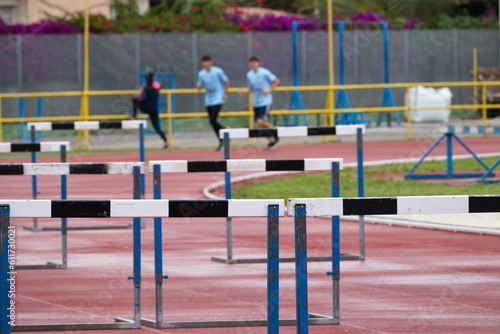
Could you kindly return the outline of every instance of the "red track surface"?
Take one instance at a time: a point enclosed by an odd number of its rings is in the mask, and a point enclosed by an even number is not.
[[[312,333],[498,333],[500,326],[500,241],[498,237],[482,235],[366,224],[366,261],[341,262],[341,325],[309,326]],[[133,283],[126,278],[132,274],[132,251],[131,230],[69,231],[69,268],[64,270],[25,270],[17,272],[17,324],[75,322],[110,322],[115,316],[132,318]],[[228,265],[210,262],[210,256],[225,256],[225,219],[169,219],[164,221],[164,272],[171,277],[164,282],[165,321],[241,319],[261,319],[266,317],[265,282],[265,264],[246,264]],[[31,225],[31,221],[16,219],[18,264],[40,264],[49,261],[60,262],[60,236],[58,232],[34,232],[21,229],[23,225]],[[231,158],[290,158],[343,157],[347,163],[355,161],[355,143],[285,146],[270,152],[249,148],[233,148]],[[132,186],[128,176],[69,176],[68,181],[68,195],[70,199],[107,199],[130,198]],[[265,219],[234,219],[234,257],[239,258],[265,256]],[[201,188],[224,177],[222,173],[163,175],[163,198],[202,199]],[[310,262],[309,267],[309,312],[331,315],[331,278],[324,273],[330,269],[328,263]],[[419,158],[433,140],[395,142],[365,142],[365,161],[388,159]],[[142,231],[142,295],[143,317],[154,318],[153,238],[152,221],[148,221],[147,228]],[[309,255],[329,255],[329,219],[308,219],[308,241]],[[281,267],[281,312],[283,318],[294,318],[294,288],[293,263],[282,263]],[[30,178],[26,176],[2,177],[0,199],[27,199],[31,197]],[[136,330],[119,330],[124,333],[266,333],[265,327],[190,329],[155,329],[144,327]],[[221,153],[210,151],[148,153],[147,160],[176,159],[221,159]],[[357,223],[344,221],[341,225],[341,246],[343,252],[357,252],[358,240]],[[290,218],[281,219],[281,256],[293,255],[293,224]],[[68,156],[70,162],[134,161],[137,154]],[[59,177],[39,177],[40,198],[55,199],[59,198]],[[465,140],[476,153],[495,152],[500,143],[500,138],[478,138]],[[90,221],[70,219],[68,225],[125,224],[128,220],[106,220]],[[295,326],[281,327],[281,333],[295,333]],[[75,331],[71,333],[116,333],[112,331]],[[57,220],[40,221],[45,226],[57,226]],[[147,197],[151,198],[151,179],[147,176]],[[434,154],[444,156],[444,147],[439,147]],[[11,162],[27,162],[28,158],[7,160]],[[465,154],[457,145],[454,154]],[[56,158],[43,158],[38,161],[54,161]]]

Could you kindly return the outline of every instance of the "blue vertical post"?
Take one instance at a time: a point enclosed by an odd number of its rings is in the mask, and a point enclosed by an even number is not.
[[[43,116],[43,99],[42,97],[38,97],[37,100],[37,116],[40,118],[44,117]],[[37,137],[38,141],[39,140],[43,139],[43,133],[44,132],[40,131]]]
[[[37,199],[38,192],[37,187],[37,177],[36,175],[32,175],[32,197],[33,199]],[[35,128],[32,124],[30,131],[30,135],[31,143],[36,143],[36,137]],[[32,163],[36,163],[36,152],[34,151],[32,152],[31,153],[31,161]],[[33,218],[34,225],[32,229],[37,230],[38,228],[38,218]]]
[[[136,217],[137,218],[133,218],[133,276],[128,279],[133,279],[134,287],[134,321],[137,325],[140,323],[141,307],[141,301],[140,297],[141,287],[141,219]],[[141,175],[141,171],[139,166],[134,166],[133,171],[133,199],[141,199]]]
[[[294,229],[295,235],[295,266],[296,288],[296,308],[297,330],[297,334],[304,334],[308,333],[308,292],[307,287],[308,283],[307,272],[307,253],[306,230],[306,204],[296,204],[295,209]]]
[[[25,117],[25,101],[24,97],[20,97],[19,100],[19,114],[20,118],[24,119]],[[24,121],[20,123],[21,127],[21,139],[23,140],[27,139],[25,135],[26,129],[26,121],[25,123]]]
[[[363,137],[362,128],[358,128],[357,131],[356,143],[357,145],[357,162],[358,184],[358,197],[364,197],[364,173],[363,150]],[[359,241],[360,255],[360,259],[365,259],[365,234],[364,227],[365,223],[364,220],[364,216],[359,216]]]
[[[0,206],[0,318],[0,332],[6,334],[11,334],[10,316],[10,312],[8,309],[10,306],[9,289],[10,291],[10,270],[8,256],[9,234],[10,209],[9,205],[1,205]]]
[[[144,125],[140,123],[139,132],[139,161],[144,163],[145,161],[145,152],[144,131]],[[141,199],[145,198],[145,174],[141,172],[140,179],[140,189]]]
[[[279,333],[279,205],[268,205],[267,237],[267,304],[268,334],[272,334]]]
[[[155,282],[156,286],[155,290],[156,294],[156,324],[163,323],[163,308],[162,287],[163,279],[169,277],[163,274],[163,260],[162,237],[162,217],[158,217],[154,219],[154,239],[155,261]],[[161,165],[153,165],[153,183],[154,199],[161,199]]]
[[[62,268],[67,268],[67,218],[61,218],[61,222],[62,244]],[[67,197],[67,175],[61,175],[61,199],[66,201]],[[66,155],[66,146],[62,145],[60,149],[60,162],[64,164],[67,160]]]
[[[227,216],[226,221],[226,227],[227,249],[227,262],[231,262],[233,258],[232,245],[232,218]],[[230,159],[230,140],[229,135],[226,131],[224,134],[223,144],[224,148],[224,159],[226,160]],[[225,172],[225,191],[226,199],[232,199],[231,190],[231,176],[230,172]]]
[[[332,216],[332,236],[331,234],[332,242],[332,271],[326,273],[332,276],[333,284],[333,318],[339,321],[339,290],[340,268],[340,216]],[[340,197],[340,166],[338,162],[332,162],[332,175],[331,179],[332,183],[332,197],[336,198]]]
[[[453,137],[453,133],[448,132],[447,134],[446,132],[446,145],[447,165],[447,177],[452,177],[453,173],[453,141],[452,143]]]

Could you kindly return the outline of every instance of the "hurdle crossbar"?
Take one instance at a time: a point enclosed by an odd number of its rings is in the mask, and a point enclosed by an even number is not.
[[[345,125],[312,127],[303,126],[291,127],[279,127],[267,129],[250,129],[246,128],[230,129],[223,129],[219,130],[219,137],[223,140],[224,146],[224,159],[230,160],[230,139],[243,138],[270,137],[296,137],[326,135],[356,135],[356,141],[357,164],[358,178],[358,197],[364,197],[364,178],[363,155],[363,134],[366,133],[366,127],[363,123],[353,125]],[[342,254],[342,259],[347,260],[363,260],[365,257],[365,231],[364,216],[359,216],[359,254]],[[233,263],[232,244],[232,219],[228,216],[226,226],[227,250],[227,254],[226,258],[217,258],[218,262]],[[226,199],[231,199],[231,176],[229,171],[225,173],[225,187]],[[320,261],[326,258],[319,257],[315,260]]]
[[[338,174],[338,170],[333,170],[332,163],[338,163],[338,168],[340,171],[343,159],[339,158],[319,158],[317,159],[280,159],[276,160],[270,159],[241,159],[219,160],[203,160],[197,161],[179,160],[149,161],[149,173],[154,172],[155,165],[160,167],[160,173],[181,173],[214,172],[265,172],[322,171],[330,171],[334,174]],[[212,261],[231,264],[238,263],[266,263],[266,258],[244,258],[236,259],[232,258],[212,257]],[[331,256],[315,256],[308,259],[310,261],[331,261]],[[357,255],[353,254],[345,253],[340,255],[343,260],[350,260],[357,259]],[[295,261],[295,257],[284,257],[279,259],[282,262],[291,262]],[[228,248],[229,254],[232,254],[232,243],[228,241]],[[232,231],[228,231],[227,236],[230,241],[232,238]],[[155,183],[154,187],[159,186],[161,179],[160,177],[158,183]]]
[[[69,141],[55,141],[53,142],[26,143],[18,143],[4,142],[0,143],[0,153],[25,152],[56,152],[60,151],[61,147],[65,146],[68,151],[70,147]]]
[[[69,175],[93,175],[104,174],[109,175],[126,174],[130,175],[134,174],[135,167],[139,169],[140,174],[144,174],[144,163],[136,162],[113,162],[109,163],[22,163],[0,164],[0,175],[34,175],[38,176],[43,175],[61,175],[61,197],[63,200],[67,198],[67,189],[65,176]],[[66,217],[62,217],[61,227],[38,227],[37,231],[61,230],[62,236],[62,264],[50,262],[43,265],[18,265],[15,269],[62,269],[67,268],[67,230],[107,229],[131,228],[133,224],[113,226],[91,226],[67,227],[67,222]],[[138,181],[134,178],[134,188],[140,185],[140,180]],[[134,195],[134,198],[141,199],[140,192],[138,197]]]

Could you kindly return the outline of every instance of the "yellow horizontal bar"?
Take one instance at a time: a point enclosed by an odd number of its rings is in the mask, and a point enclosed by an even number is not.
[[[333,90],[337,90],[344,89],[348,90],[359,89],[373,89],[396,88],[405,88],[418,86],[437,87],[450,87],[499,86],[500,81],[474,82],[473,81],[467,82],[429,82],[407,83],[372,84],[338,85],[331,86]],[[18,98],[55,97],[78,96],[82,96],[84,92],[74,91],[67,92],[43,92],[21,93],[0,93],[0,98]],[[331,87],[327,85],[317,85],[315,86],[283,86],[274,88],[277,91],[327,91]],[[87,96],[129,95],[137,94],[140,90],[131,90],[107,91],[88,91]],[[162,94],[199,94],[205,91],[192,88],[188,89],[162,89]],[[235,87],[228,90],[233,93],[239,92],[240,88]]]

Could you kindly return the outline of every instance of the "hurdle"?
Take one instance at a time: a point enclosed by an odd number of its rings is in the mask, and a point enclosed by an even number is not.
[[[487,177],[494,176],[493,169],[490,169],[482,159],[478,157],[474,151],[457,135],[457,133],[466,134],[500,134],[500,127],[495,127],[489,128],[482,126],[475,127],[467,126],[456,127],[454,126],[448,126],[444,134],[440,136],[436,142],[428,149],[415,165],[414,164],[404,177],[407,179],[430,179],[453,178],[467,178],[480,177],[482,182]],[[445,138],[446,140],[446,173],[432,174],[424,173],[414,174],[414,172],[425,159]],[[485,169],[486,173],[455,173],[453,165],[453,138]]]
[[[364,181],[363,158],[363,136],[366,132],[366,126],[362,124],[344,125],[332,126],[310,127],[303,126],[291,127],[279,127],[268,129],[261,128],[257,129],[240,128],[234,129],[221,129],[218,136],[224,141],[224,159],[230,159],[230,139],[243,139],[276,136],[280,138],[333,135],[341,136],[346,135],[356,135],[357,172],[358,178],[358,197],[364,197]],[[342,259],[359,260],[365,259],[365,247],[364,216],[359,216],[359,254],[355,255],[350,255],[344,254]],[[229,263],[233,260],[232,243],[232,222],[231,217],[228,217],[226,222],[227,254],[226,258],[219,259],[220,261]],[[231,199],[231,177],[230,172],[225,172],[225,189],[226,199]]]
[[[186,173],[209,172],[268,172],[275,173],[305,171],[331,171],[332,175],[332,180],[338,180],[343,159],[339,158],[332,158],[328,159],[290,159],[282,160],[260,159],[243,159],[192,161],[183,160],[149,161],[149,172],[154,174],[156,165],[159,168],[158,173]],[[240,263],[265,263],[267,259],[263,258],[228,259],[220,257],[211,257],[212,261],[231,264]],[[340,255],[342,260],[355,260],[360,258],[357,254],[344,253]],[[331,256],[317,256],[308,258],[309,261],[331,261]],[[226,232],[231,237],[227,239],[227,249],[233,250],[232,239],[232,229]],[[155,176],[154,188],[161,186],[161,175]],[[284,257],[279,259],[282,262],[292,262],[296,259],[292,257]],[[338,194],[337,183],[332,183],[332,193]]]
[[[111,214],[110,207],[111,201],[82,201],[60,200],[0,200],[0,229],[10,226],[10,217],[65,218],[104,218],[114,216],[122,217],[125,210],[117,210],[123,214],[116,215],[116,207]],[[113,329],[125,329],[140,328],[141,302],[141,223],[139,218],[135,218],[133,209],[126,212],[125,217],[134,217],[133,240],[133,276],[128,277],[134,284],[133,320],[116,317],[113,322],[97,323],[39,324],[17,324],[13,326],[9,325],[10,318],[6,316],[0,320],[1,327],[5,329],[2,333],[8,334],[12,331],[59,331]],[[140,167],[134,167],[134,189],[135,197],[140,197]],[[2,266],[0,270],[0,277],[11,277],[17,267]],[[2,287],[1,294],[2,305],[10,305],[11,299],[8,294],[9,290]],[[8,257],[8,253],[1,247],[0,263],[4,263]],[[4,213],[8,207],[10,215]],[[136,200],[137,203],[143,200]],[[0,284],[5,284],[6,280]],[[4,311],[2,306],[2,315]]]
[[[500,212],[500,195],[459,195],[455,196],[411,196],[389,197],[357,198],[290,198],[287,202],[288,215],[296,216],[296,224],[302,224],[300,230],[306,230],[306,216],[333,216],[337,218],[332,227],[334,238],[332,244],[332,254],[339,254],[340,250],[339,227],[339,216],[344,215],[393,215],[426,214],[473,213],[483,213]],[[339,288],[340,270],[338,261],[332,261],[332,271],[326,273],[332,276],[334,294],[333,298],[334,312],[339,310]],[[300,321],[307,328],[308,316],[308,303],[307,292],[302,291],[302,295],[297,295],[297,313],[300,317]],[[307,286],[307,262],[302,257],[301,266],[305,273],[295,278],[302,281],[298,284]],[[336,313],[333,317],[340,322],[340,314]],[[304,218],[297,223],[298,217]]]
[[[153,322],[143,318],[139,324],[137,321],[140,311],[140,220],[135,218],[134,239],[134,304],[134,321],[121,318],[115,318],[116,323],[70,324],[54,324],[22,325],[16,324],[11,331],[50,330],[108,329],[140,328],[140,323],[159,328],[215,327],[242,326],[268,326],[268,333],[278,333],[280,325],[297,325],[297,319],[279,319],[279,217],[284,216],[284,209],[283,200],[78,200],[1,200],[0,205],[0,217],[1,229],[9,225],[10,217],[42,217],[59,218],[63,217],[80,218],[137,217],[153,217],[161,225],[161,217],[193,218],[238,216],[245,217],[268,217],[268,254],[267,279],[268,283],[267,294],[267,319],[245,321],[240,320],[178,322]],[[321,317],[317,315],[312,315],[311,324],[337,324],[337,322],[329,317]],[[8,289],[2,289],[0,299],[9,305]],[[9,266],[2,266],[0,275],[9,275]],[[0,257],[1,264],[8,256],[8,252],[1,252]],[[8,323],[8,318],[4,317],[0,321],[3,325]],[[155,289],[161,293],[161,286],[157,284]],[[137,167],[135,175],[140,175]],[[301,290],[307,287],[299,286]],[[11,333],[9,329],[4,334]],[[155,258],[155,265],[159,263]],[[162,263],[160,258],[160,268]],[[161,294],[157,298],[161,299]]]
[[[61,175],[61,199],[67,199],[67,190],[66,175],[104,175],[133,174],[133,188],[140,187],[140,179],[138,182],[134,175],[134,168],[139,168],[139,172],[144,175],[144,163],[120,162],[113,162],[111,163],[24,163],[0,164],[0,175],[29,175],[33,176],[48,175]],[[67,230],[74,230],[103,229],[124,228],[121,226],[93,226],[67,227],[67,220],[64,216],[61,220],[61,227],[57,228],[49,227],[39,227],[39,230],[60,230],[62,235],[62,264],[50,262],[44,265],[16,265],[16,269],[62,269],[67,268]],[[140,199],[141,197],[134,192],[133,199]],[[133,227],[132,223],[126,227]],[[65,152],[64,146],[62,152]]]
[[[67,140],[62,142],[58,142],[22,143],[0,143],[0,153],[23,152],[31,152],[31,162],[36,164],[36,152],[60,152],[60,159],[63,159],[63,146],[65,150],[69,150],[70,144]],[[37,187],[37,180],[36,176],[32,176],[32,198],[36,199],[38,194]],[[37,222],[37,218],[33,218],[33,227],[25,227],[25,229],[35,230],[39,229]]]
[[[74,130],[92,130],[115,129],[130,130],[135,129],[139,130],[139,162],[145,162],[145,151],[144,134],[146,127],[146,120],[118,120],[116,121],[84,121],[62,122],[28,122],[26,126],[30,129],[31,139],[34,143],[36,139],[36,131]],[[143,199],[145,196],[145,184],[144,175],[141,175],[141,195]]]

